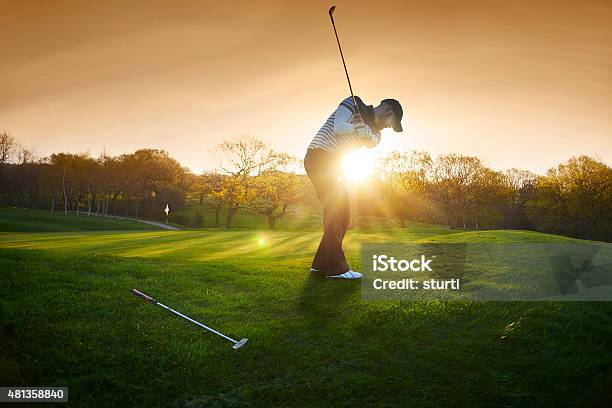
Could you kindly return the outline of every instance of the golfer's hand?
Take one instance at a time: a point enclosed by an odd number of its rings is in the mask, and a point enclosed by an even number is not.
[[[362,139],[367,140],[368,140],[372,139],[375,134],[366,124],[362,123],[363,124],[359,124],[355,125],[354,130],[357,136]]]
[[[369,143],[368,144],[368,148],[370,148],[374,147],[379,144],[381,139],[381,135],[380,132],[376,132],[374,131],[371,139]]]
[[[354,125],[364,124],[365,123],[360,113],[354,113],[351,118],[350,123]]]

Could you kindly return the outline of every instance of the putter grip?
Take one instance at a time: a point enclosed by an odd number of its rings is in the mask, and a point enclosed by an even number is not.
[[[132,288],[132,293],[136,296],[141,297],[145,300],[152,303],[157,303],[157,301],[153,298],[145,294],[134,288],[133,290]]]

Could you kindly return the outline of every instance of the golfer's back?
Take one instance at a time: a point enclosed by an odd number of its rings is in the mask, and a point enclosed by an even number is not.
[[[356,121],[355,116],[355,108],[351,97],[347,97],[329,117],[312,140],[307,149],[322,149],[334,153],[341,153],[354,150],[364,145],[364,140],[357,135],[353,130]],[[358,97],[355,98],[360,101]]]

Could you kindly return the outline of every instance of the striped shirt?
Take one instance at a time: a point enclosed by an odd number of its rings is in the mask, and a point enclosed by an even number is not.
[[[374,131],[355,115],[356,110],[351,96],[342,101],[338,107],[329,117],[317,133],[308,147],[308,149],[321,149],[335,153],[343,153],[363,147],[371,148],[377,145],[380,141],[380,133]]]

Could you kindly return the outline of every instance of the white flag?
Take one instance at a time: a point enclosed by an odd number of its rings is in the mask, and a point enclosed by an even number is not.
[[[168,215],[170,209],[169,208],[168,204],[167,204],[164,211],[165,211],[166,215]]]

